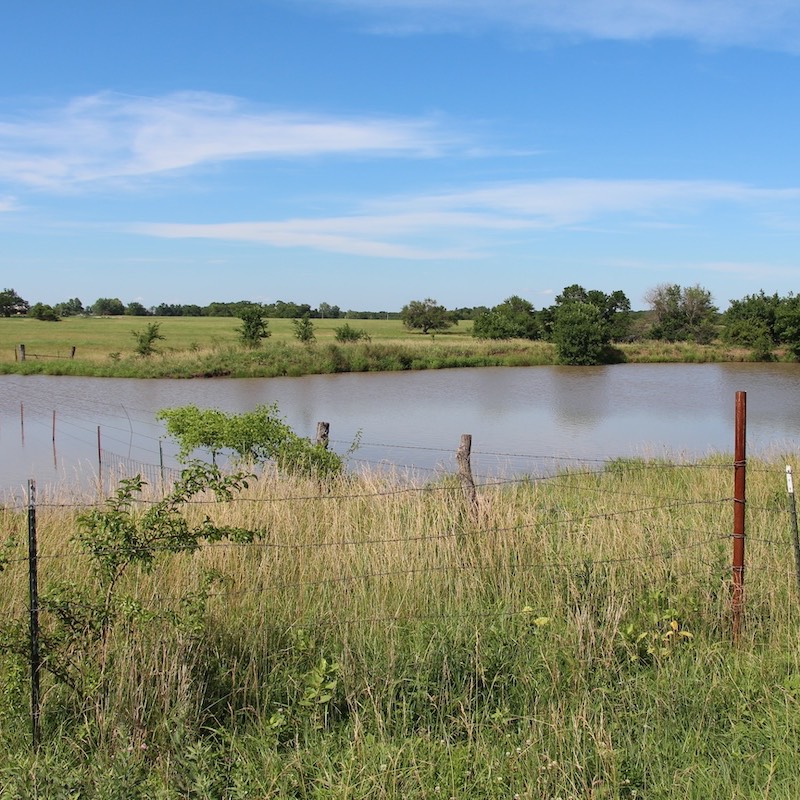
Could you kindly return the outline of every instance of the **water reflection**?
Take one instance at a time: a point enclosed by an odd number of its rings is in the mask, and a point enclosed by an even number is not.
[[[554,409],[557,419],[572,430],[584,430],[593,428],[610,414],[608,367],[562,367],[554,369],[552,373],[551,389],[555,403]]]

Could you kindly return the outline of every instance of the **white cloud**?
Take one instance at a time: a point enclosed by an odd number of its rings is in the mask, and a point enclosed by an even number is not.
[[[435,258],[462,259],[475,256],[464,248],[425,247],[385,237],[381,239],[375,237],[391,233],[405,233],[412,240],[426,228],[421,220],[413,227],[408,221],[387,217],[361,217],[296,220],[277,222],[243,222],[208,224],[195,224],[147,223],[133,226],[133,232],[163,238],[194,238],[249,242],[278,247],[299,247],[334,253],[384,258],[400,258],[410,260],[421,260]]]
[[[88,182],[149,176],[226,160],[254,158],[298,158],[336,155],[429,157],[441,153],[456,141],[439,124],[428,119],[393,119],[378,117],[340,118],[250,108],[239,98],[207,93],[177,93],[158,98],[131,97],[111,92],[76,99],[64,106],[40,111],[13,121],[0,121],[0,180],[42,188],[60,188]]]
[[[17,203],[14,197],[6,196],[0,196],[0,213],[5,212],[9,212],[17,209]]]
[[[489,27],[501,27],[576,38],[623,40],[643,40],[666,37],[688,39],[714,45],[756,45],[796,51],[800,48],[800,5],[794,0],[490,0],[381,0],[305,0],[312,4],[359,9],[374,23],[374,31],[399,33],[472,30]]]
[[[207,224],[144,223],[133,227],[136,233],[167,238],[198,238],[254,242],[277,247],[301,247],[331,252],[412,259],[444,259],[481,256],[498,231],[517,234],[548,229],[571,228],[611,217],[623,225],[635,224],[643,217],[674,224],[675,218],[685,220],[707,208],[722,204],[755,205],[800,200],[800,189],[765,190],[735,183],[692,181],[612,181],[567,179],[533,183],[502,184],[457,192],[397,198],[375,202],[347,216]]]

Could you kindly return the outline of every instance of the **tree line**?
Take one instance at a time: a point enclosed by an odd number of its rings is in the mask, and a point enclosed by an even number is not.
[[[250,301],[213,302],[205,306],[162,303],[148,309],[136,301],[125,305],[117,298],[100,298],[87,307],[77,297],[52,306],[40,303],[30,304],[11,289],[0,291],[0,316],[29,316],[46,322],[77,315],[157,317],[196,316],[237,317],[242,320],[242,341],[252,345],[269,336],[266,318],[295,319],[295,336],[305,344],[314,340],[312,319],[400,319],[407,328],[427,335],[444,331],[464,320],[472,320],[472,336],[478,339],[519,339],[548,341],[556,345],[560,362],[568,364],[598,364],[622,360],[617,344],[641,340],[709,344],[716,341],[749,349],[754,360],[772,360],[777,348],[800,361],[800,296],[759,293],[730,301],[727,311],[720,313],[709,291],[700,285],[659,284],[644,295],[648,312],[632,312],[630,301],[621,289],[608,293],[575,284],[565,287],[552,305],[537,310],[529,300],[513,295],[494,307],[476,306],[449,310],[432,298],[410,301],[399,312],[343,311],[339,306],[321,302],[318,307],[281,300],[267,304]],[[368,338],[365,332],[345,326],[337,329],[337,339],[344,342]],[[143,333],[151,333],[145,349],[158,337],[150,325]]]
[[[699,285],[684,287],[677,284],[661,284],[649,290],[644,297],[649,312],[633,312],[628,297],[620,290],[609,293],[572,284],[557,295],[553,305],[538,310],[528,301],[514,294],[496,306],[449,311],[432,298],[410,301],[399,314],[406,327],[428,334],[446,330],[465,318],[473,319],[472,334],[477,339],[520,339],[549,341],[556,345],[560,362],[567,364],[601,364],[621,360],[622,355],[614,344],[648,339],[659,341],[710,344],[717,339],[728,345],[750,349],[754,360],[773,360],[775,348],[784,348],[791,357],[800,361],[800,296],[758,293],[731,301],[728,309],[720,314],[709,291]]]
[[[206,305],[165,303],[147,307],[137,300],[125,304],[118,298],[101,297],[87,306],[77,297],[52,305],[37,302],[32,304],[22,298],[13,288],[0,291],[0,317],[27,316],[46,321],[56,321],[60,318],[74,316],[100,316],[213,317],[241,317],[243,310],[259,309],[265,317],[289,319],[308,317],[312,319],[398,319],[398,312],[376,311],[342,310],[338,305],[322,302],[315,308],[308,304],[279,300],[272,303],[261,303],[250,300],[228,301],[214,301]]]

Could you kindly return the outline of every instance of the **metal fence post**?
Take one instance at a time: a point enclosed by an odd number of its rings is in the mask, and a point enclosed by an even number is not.
[[[735,410],[734,500],[732,587],[732,632],[734,643],[739,640],[742,627],[742,613],[744,602],[745,542],[746,471],[746,392],[740,391],[736,393]]]
[[[789,507],[792,525],[793,545],[795,559],[796,577],[798,585],[798,590],[800,590],[800,533],[798,530],[798,519],[794,488],[792,466],[786,465],[786,472],[787,490],[789,501]]]
[[[36,518],[36,488],[35,481],[28,480],[28,528],[29,574],[30,621],[30,655],[31,677],[31,709],[33,742],[34,748],[38,748],[40,741],[40,673],[38,587],[38,564]]]

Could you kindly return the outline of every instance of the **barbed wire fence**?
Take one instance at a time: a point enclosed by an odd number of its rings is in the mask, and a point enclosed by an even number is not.
[[[619,459],[572,459],[520,453],[482,453],[540,465],[549,461],[553,469],[510,477],[471,474],[470,441],[462,437],[457,453],[438,448],[425,448],[441,453],[443,462],[455,456],[458,481],[419,480],[420,474],[441,477],[454,473],[450,469],[422,470],[409,463],[353,461],[368,468],[378,467],[407,477],[374,490],[354,482],[352,488],[304,494],[277,494],[267,497],[237,497],[227,502],[234,506],[262,506],[340,503],[424,494],[439,494],[444,502],[466,502],[470,524],[451,529],[434,527],[423,533],[385,536],[378,532],[331,540],[322,533],[315,540],[295,541],[278,540],[273,530],[252,525],[253,541],[242,543],[227,541],[202,543],[192,551],[218,552],[222,550],[265,556],[288,553],[301,562],[308,554],[334,550],[380,553],[380,548],[434,546],[438,543],[515,540],[547,519],[551,536],[577,537],[598,521],[635,519],[641,527],[653,529],[650,546],[640,552],[563,558],[525,556],[513,564],[516,576],[555,573],[577,575],[606,567],[635,567],[641,563],[676,565],[684,577],[696,576],[729,583],[731,634],[735,641],[741,636],[744,605],[744,542],[795,554],[796,579],[800,585],[800,553],[791,469],[787,467],[787,503],[747,507],[745,492],[746,462],[743,408],[737,407],[735,460],[716,463],[655,463],[642,460],[625,463],[625,470],[659,470],[720,471],[733,474],[733,494],[690,499],[666,493],[662,496],[612,488],[598,478],[612,472]],[[25,610],[30,619],[33,740],[38,741],[39,690],[38,595],[38,563],[89,559],[88,553],[63,545],[58,552],[40,551],[37,536],[37,512],[44,510],[82,512],[107,505],[104,493],[118,480],[138,474],[159,492],[136,502],[156,505],[181,474],[179,467],[165,465],[160,437],[152,436],[154,462],[146,462],[105,449],[98,427],[98,496],[96,500],[37,497],[35,482],[29,481],[27,495],[16,495],[0,507],[4,519],[25,516],[28,530],[28,557],[5,558],[6,565],[28,565],[29,598]],[[381,581],[416,579],[423,582],[439,575],[480,575],[481,562],[446,559],[421,563],[419,559],[369,569],[357,566],[365,561],[356,559],[349,572],[278,580],[255,580],[250,584],[224,587],[216,596],[228,601],[265,592],[315,591],[344,586],[369,586]],[[480,503],[486,492],[527,487],[545,483],[585,493],[599,492],[611,500],[612,510],[569,515],[561,508],[539,507],[535,521],[503,526],[481,524]],[[452,609],[426,611],[397,609],[391,615],[345,616],[321,613],[310,625],[330,625],[332,615],[339,626],[412,623],[436,620],[469,620],[530,614],[526,605],[506,605],[486,611]],[[713,525],[670,529],[681,540],[663,544],[656,538],[658,520],[693,506],[714,509]],[[768,530],[745,531],[745,509],[766,515]],[[725,575],[721,573],[721,549],[727,544],[732,553]],[[198,506],[217,505],[215,500],[199,498],[186,504]],[[774,467],[758,466],[749,470],[774,472]],[[403,450],[404,445],[374,444]],[[341,566],[341,559],[330,559],[331,563]]]

